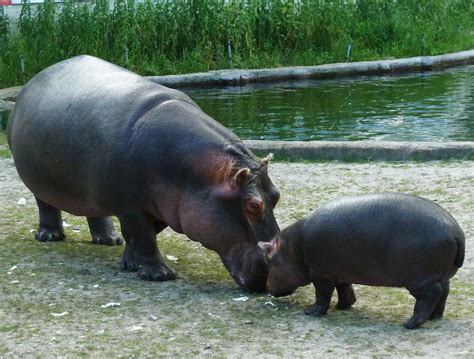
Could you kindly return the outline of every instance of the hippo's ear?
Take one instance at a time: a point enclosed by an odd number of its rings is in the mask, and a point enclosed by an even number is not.
[[[267,167],[269,163],[273,158],[274,157],[273,153],[269,153],[266,157],[261,160],[262,164]]]
[[[248,176],[251,171],[249,168],[245,167],[238,170],[235,174],[232,179],[234,185],[238,187],[240,187],[245,184],[246,181]]]
[[[248,176],[251,170],[246,167],[244,168],[240,168],[235,174],[219,185],[217,187],[214,191],[218,196],[225,199],[229,199],[236,198],[239,194],[240,190],[245,184]]]
[[[275,239],[271,240],[273,241],[267,242],[261,242],[263,241],[258,242],[258,246],[259,246],[263,254],[266,259],[271,259],[272,256],[276,253],[277,249],[277,240]]]

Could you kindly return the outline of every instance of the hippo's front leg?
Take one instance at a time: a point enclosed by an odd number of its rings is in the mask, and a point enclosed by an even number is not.
[[[161,257],[156,241],[156,233],[158,228],[165,229],[167,224],[163,224],[157,228],[157,224],[149,214],[141,211],[134,211],[121,214],[119,217],[121,228],[126,244],[125,250],[122,258],[121,267],[126,270],[131,271],[136,271],[139,278],[152,281],[163,281],[175,279],[176,277],[175,273],[165,265]]]
[[[316,290],[316,300],[315,304],[305,309],[305,314],[313,316],[322,316],[326,314],[329,308],[333,292],[336,286],[335,283],[325,278],[319,276],[312,279],[312,281]]]

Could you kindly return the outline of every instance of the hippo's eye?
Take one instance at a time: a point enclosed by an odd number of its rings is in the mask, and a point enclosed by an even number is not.
[[[259,198],[254,197],[254,198],[249,198],[246,204],[246,209],[248,213],[252,215],[257,216],[261,213],[263,206],[263,201]]]

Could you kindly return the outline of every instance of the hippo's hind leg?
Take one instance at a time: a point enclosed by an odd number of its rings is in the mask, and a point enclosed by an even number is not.
[[[42,242],[57,241],[65,240],[65,236],[63,228],[62,219],[60,210],[46,203],[39,198],[35,197],[39,211],[39,226],[35,236],[35,239]]]
[[[356,298],[354,290],[351,284],[347,283],[341,283],[336,285],[336,289],[338,294],[338,302],[336,308],[341,310],[348,309],[356,302]]]
[[[92,238],[92,242],[96,244],[113,245],[121,245],[123,242],[122,238],[119,235],[115,230],[111,217],[87,217],[89,227]]]
[[[437,319],[442,317],[444,313],[445,306],[447,298],[449,294],[450,288],[450,286],[449,279],[446,283],[442,284],[443,293],[438,301],[434,310],[429,319]]]
[[[139,278],[152,281],[164,281],[176,279],[175,273],[163,263],[156,241],[156,233],[168,226],[163,222],[156,222],[148,214],[141,212],[129,212],[119,216],[122,231],[126,244],[125,250],[122,258],[121,265],[122,268],[129,271],[136,271]]]
[[[315,304],[305,309],[305,314],[313,316],[321,316],[326,314],[328,310],[335,287],[335,283],[325,278],[319,277],[313,280],[312,280],[316,290],[316,300]]]
[[[410,292],[416,299],[413,316],[409,320],[404,323],[404,326],[409,329],[413,329],[419,326],[424,323],[430,318],[443,294],[443,289],[442,285],[438,282],[432,282],[427,285],[421,288],[413,289],[407,288]]]

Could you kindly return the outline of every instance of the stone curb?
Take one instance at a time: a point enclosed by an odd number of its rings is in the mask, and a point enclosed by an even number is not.
[[[471,50],[434,56],[413,57],[390,60],[384,60],[329,64],[323,65],[302,67],[302,66],[278,68],[246,70],[221,70],[191,74],[159,76],[147,76],[149,80],[171,87],[187,87],[237,85],[277,81],[307,79],[323,79],[341,77],[351,77],[373,75],[386,75],[410,72],[420,72],[474,63],[474,49]]]
[[[299,141],[271,141],[247,140],[243,142],[256,154],[260,156],[265,156],[270,152],[274,154],[276,160],[288,160],[329,161],[419,161],[446,160],[474,160],[474,142],[447,142],[443,143],[435,142],[403,142],[381,141],[361,141],[353,142],[331,141],[311,141],[307,142]]]
[[[398,59],[329,64],[316,66],[307,66],[246,70],[220,70],[207,72],[177,75],[155,76],[146,76],[150,80],[172,88],[187,87],[235,85],[242,85],[250,83],[306,79],[323,79],[339,77],[351,77],[373,75],[386,75],[410,72],[420,72],[468,64],[474,64],[474,49],[465,51],[434,56],[415,57]],[[0,110],[6,110],[11,107],[11,101],[15,99],[22,87],[18,86],[0,90],[0,100],[10,100],[0,103]]]

